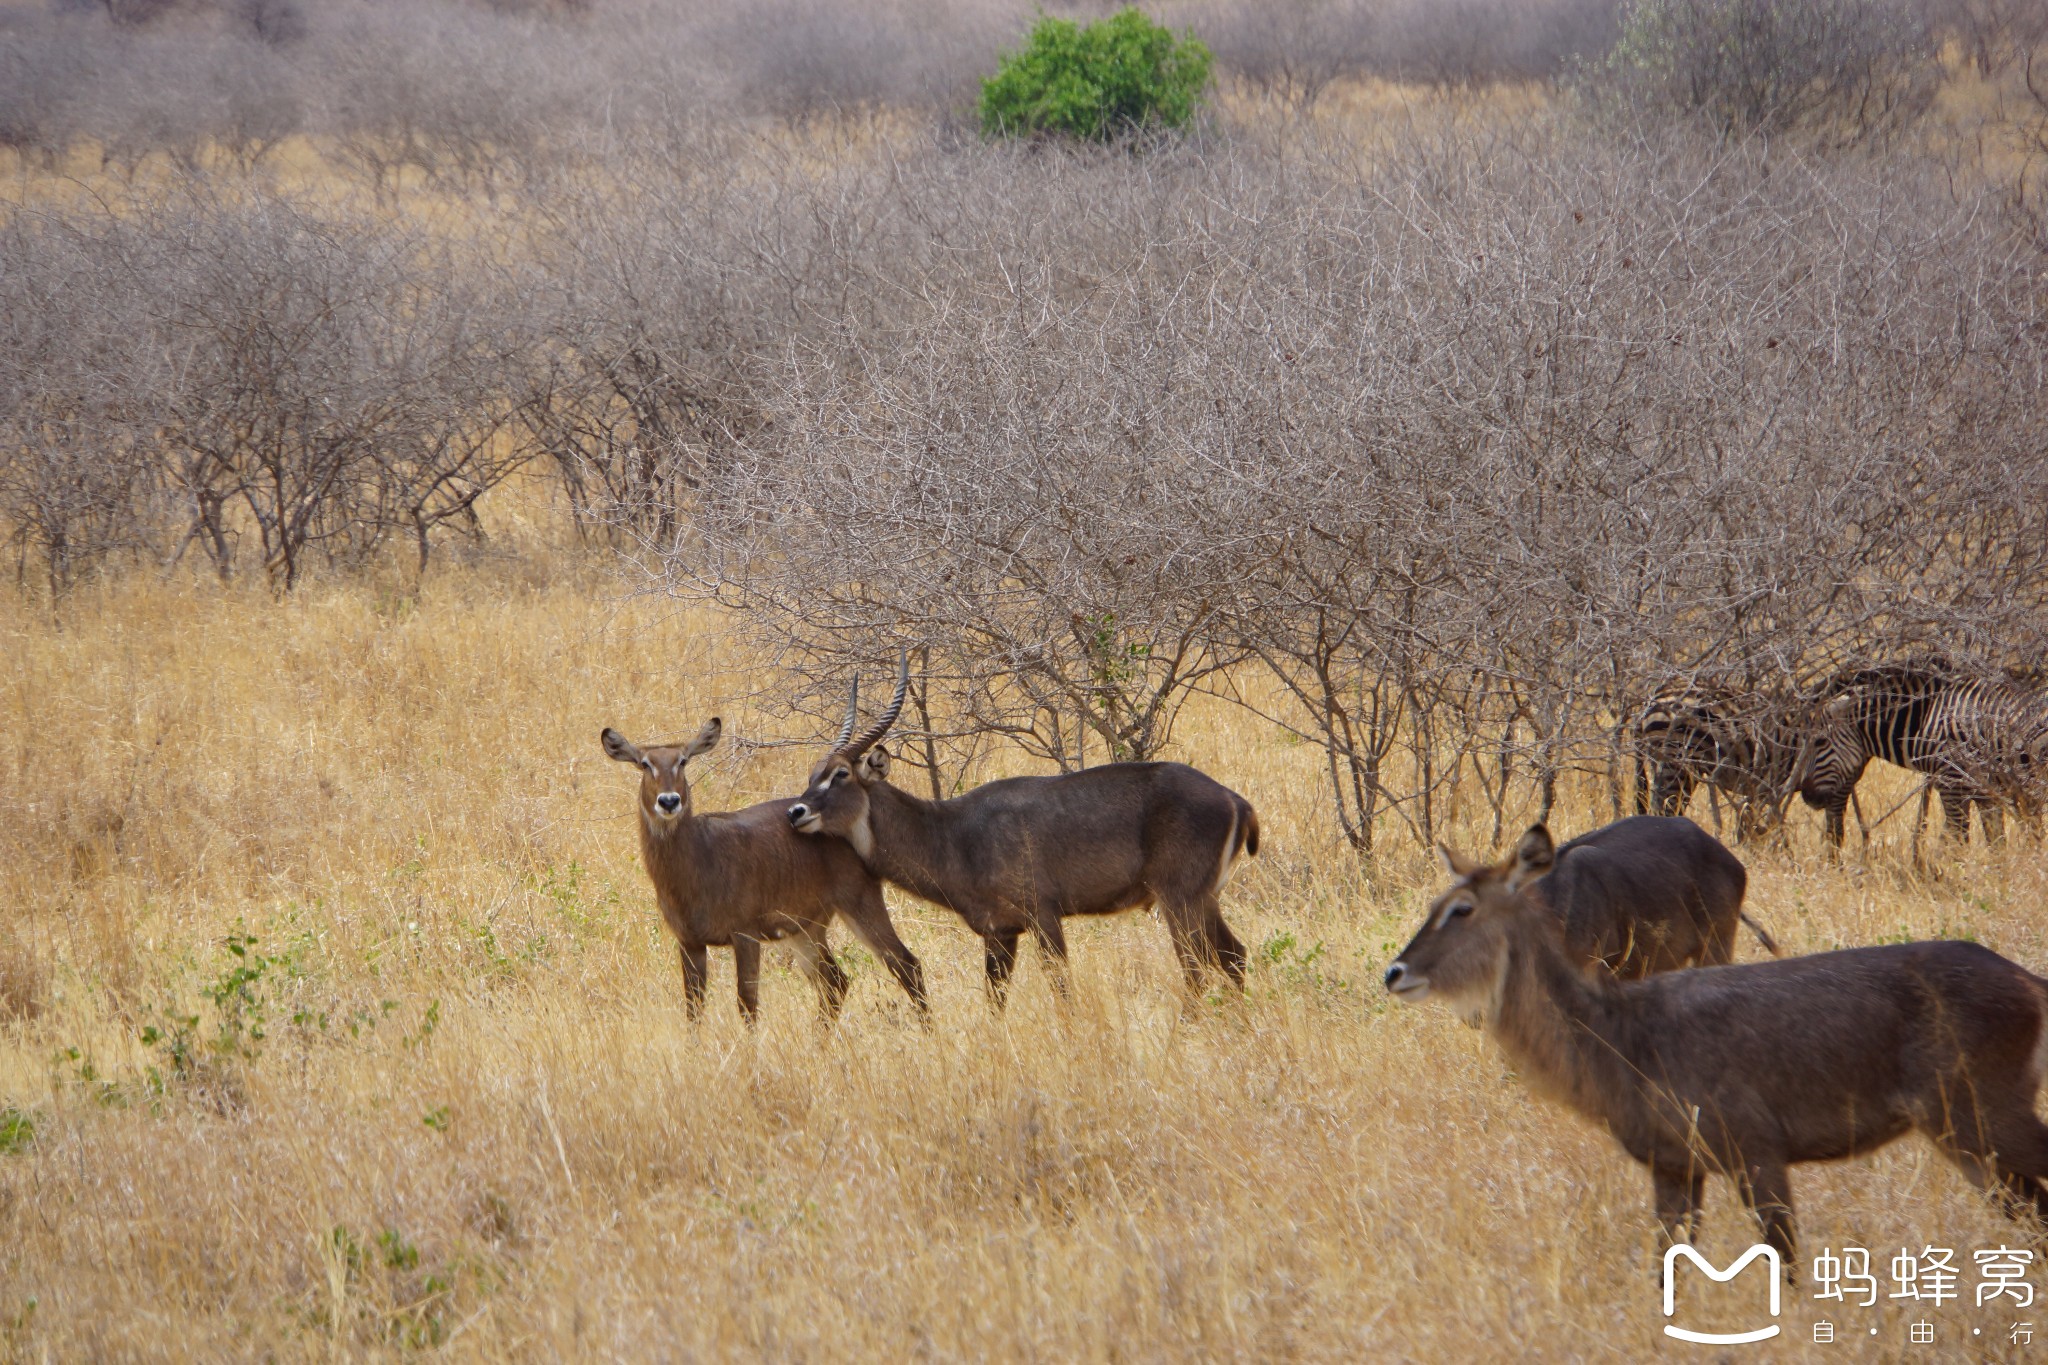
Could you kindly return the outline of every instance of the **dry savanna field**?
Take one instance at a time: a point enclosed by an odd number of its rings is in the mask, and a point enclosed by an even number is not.
[[[1660,1342],[1647,1179],[1584,1121],[1528,1096],[1487,1041],[1435,1006],[1396,1007],[1377,980],[1440,878],[1417,853],[1362,867],[1334,838],[1313,752],[1233,713],[1190,715],[1173,750],[1236,786],[1260,809],[1266,846],[1227,894],[1226,914],[1255,953],[1246,995],[1183,999],[1162,925],[1132,914],[1075,931],[1076,998],[1061,1011],[1031,961],[1004,1016],[982,1005],[979,944],[945,913],[896,900],[895,917],[934,979],[934,1026],[921,1028],[875,963],[849,947],[856,985],[838,1027],[819,1027],[808,985],[772,952],[758,1033],[739,1025],[727,953],[714,952],[712,1008],[700,1027],[684,1022],[677,961],[635,860],[632,776],[600,753],[599,726],[660,736],[692,730],[745,669],[712,615],[627,596],[582,558],[450,570],[409,591],[345,584],[292,598],[135,580],[80,592],[59,611],[7,601],[3,868],[11,921],[0,962],[0,1097],[10,1124],[0,1167],[0,1338],[14,1358],[602,1357],[1333,1357],[1642,1359]],[[2048,965],[2042,848],[2025,836],[1914,872],[1903,827],[1911,807],[1835,870],[1802,812],[1786,851],[1750,852],[1752,911],[1794,952],[1935,935],[1974,937],[2037,969]],[[1805,1245],[1998,1247],[2013,1233],[1925,1144],[1796,1175]],[[811,747],[737,747],[707,765],[694,799],[709,810],[794,791]],[[1723,1261],[1751,1237],[1716,1181],[1704,1246]],[[1912,1314],[1890,1304],[1835,1315],[1898,1346]],[[1947,1304],[1943,1332],[2008,1326],[1997,1311]],[[1576,833],[1608,812],[1575,798],[1555,823]],[[761,742],[778,737],[736,714],[729,732]],[[1815,1315],[1793,1295],[1790,1332]]]
[[[1840,663],[1938,647],[1985,669],[2039,667],[2048,635],[2048,211],[2045,25],[2025,0],[1831,5],[1797,114],[1686,105],[1681,20],[1727,2],[1177,0],[1162,11],[1214,45],[1215,95],[1193,136],[1077,150],[979,137],[974,85],[1033,18],[1010,1],[248,0],[0,8],[0,869],[0,1360],[1736,1360],[1663,1337],[1649,1180],[1602,1131],[1530,1091],[1490,1040],[1437,1004],[1397,1005],[1380,980],[1444,879],[1417,821],[1464,853],[1505,852],[1556,779],[1551,828],[1569,838],[1625,812],[1621,716],[1662,690],[1803,685]],[[759,1028],[741,1025],[725,949],[697,1024],[637,853],[634,773],[604,756],[599,729],[680,741],[718,713],[726,741],[692,768],[698,812],[796,794],[856,668],[873,709],[899,647],[927,663],[949,781],[1048,771],[1079,745],[1191,762],[1254,803],[1263,843],[1223,896],[1251,962],[1245,991],[1189,992],[1153,913],[1068,922],[1075,990],[1058,1000],[1030,947],[1005,1013],[984,1003],[982,946],[950,913],[891,892],[892,915],[932,982],[927,1026],[873,957],[833,930],[853,991],[830,1027],[785,948],[768,952]],[[1915,833],[1919,779],[1878,765],[1839,864],[1796,800],[1782,837],[1745,845],[1749,911],[1791,954],[1936,937],[1971,938],[2048,975],[2048,848],[2024,827],[1998,846]],[[1884,1296],[1899,1250],[1954,1249],[1960,1299],[1829,1305],[1790,1290],[1769,1359],[2027,1359],[2048,1347],[2048,1304],[1975,1303],[1974,1250],[2036,1246],[1921,1140],[1793,1175],[1802,1252],[1867,1247]],[[1680,1297],[1690,1327],[1751,1327],[1764,1292],[1691,1279]],[[1724,1265],[1754,1234],[1717,1178],[1702,1247]],[[1690,814],[1733,838],[1733,811],[1698,794]]]

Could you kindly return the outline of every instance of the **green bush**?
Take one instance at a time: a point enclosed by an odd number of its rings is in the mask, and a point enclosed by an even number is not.
[[[1207,47],[1189,33],[1179,38],[1135,8],[1128,8],[1090,25],[1043,16],[1020,49],[1005,56],[996,74],[983,82],[979,111],[985,134],[992,137],[1055,133],[1104,142],[1153,128],[1182,129],[1192,120],[1209,80],[1212,57]]]

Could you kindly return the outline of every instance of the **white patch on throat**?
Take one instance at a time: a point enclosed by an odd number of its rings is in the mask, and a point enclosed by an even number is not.
[[[1499,955],[1491,980],[1482,985],[1455,992],[1436,989],[1433,994],[1467,1024],[1474,1027],[1489,1027],[1501,1017],[1509,969],[1508,955],[1504,952]]]
[[[874,850],[874,841],[868,815],[864,814],[847,832],[847,841],[864,862],[872,858]]]

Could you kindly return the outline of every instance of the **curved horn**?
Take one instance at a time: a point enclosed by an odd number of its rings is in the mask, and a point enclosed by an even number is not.
[[[859,679],[857,674],[853,680],[850,692],[849,705],[845,721],[834,742],[835,750],[844,747],[852,735],[857,720]]]
[[[850,758],[859,756],[884,736],[900,714],[908,690],[908,668],[907,651],[901,651],[899,658],[899,677],[893,698],[874,724],[857,739],[842,748],[842,752]]]

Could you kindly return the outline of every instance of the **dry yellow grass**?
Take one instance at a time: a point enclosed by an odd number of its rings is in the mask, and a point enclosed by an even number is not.
[[[943,913],[899,904],[898,920],[933,977],[936,1027],[922,1030],[865,958],[844,1021],[821,1030],[802,979],[775,963],[757,1036],[737,1024],[728,956],[715,953],[711,1017],[687,1027],[674,957],[635,862],[630,777],[601,756],[597,728],[682,734],[718,705],[740,671],[713,618],[627,601],[568,556],[444,571],[412,598],[369,586],[315,588],[284,604],[214,588],[127,582],[49,609],[0,596],[0,736],[0,1106],[34,1125],[0,1160],[0,1358],[379,1358],[429,1350],[464,1359],[893,1358],[1639,1358],[1659,1351],[1647,1181],[1602,1133],[1527,1094],[1485,1039],[1431,1007],[1392,1007],[1376,980],[1437,878],[1419,851],[1400,845],[1370,876],[1341,849],[1324,814],[1314,755],[1234,711],[1192,714],[1179,749],[1258,804],[1268,846],[1226,907],[1258,958],[1246,998],[1182,1001],[1162,927],[1136,915],[1076,932],[1077,1001],[1062,1014],[1030,962],[1008,1014],[992,1018],[978,997],[979,946]],[[1821,867],[1805,822],[1790,854],[1753,857],[1752,908],[1795,952],[1911,934],[1967,933],[2044,968],[2039,847],[1967,851],[1934,880],[1911,876],[1901,844],[1907,811],[1843,872]],[[1923,1143],[1796,1176],[1806,1245],[1995,1247],[2013,1234]],[[707,810],[793,790],[810,751],[768,747],[712,766],[696,796]],[[1963,1303],[1933,1314],[1951,1356],[1997,1339],[2016,1316]],[[1890,1303],[1833,1315],[1902,1354],[1909,1313]],[[1723,1260],[1750,1236],[1717,1182],[1705,1242]],[[1788,1299],[1788,1333],[1804,1341],[1813,1303]],[[1556,822],[1573,832],[1601,817],[1589,803]]]

